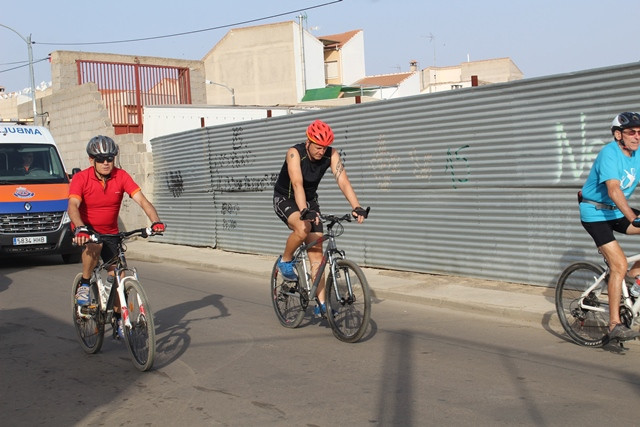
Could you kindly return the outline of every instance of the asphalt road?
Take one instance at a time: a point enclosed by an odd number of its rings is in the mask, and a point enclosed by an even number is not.
[[[319,426],[342,425],[364,426],[473,425],[635,425],[635,404],[640,396],[640,376],[637,372],[640,343],[629,343],[630,350],[582,348],[566,341],[558,330],[543,321],[538,326],[397,301],[374,301],[371,328],[359,344],[345,344],[334,338],[325,322],[309,318],[296,330],[285,329],[277,322],[269,298],[268,279],[239,273],[186,269],[178,265],[135,262],[156,316],[157,356],[153,371],[141,373],[134,368],[122,343],[107,338],[99,355],[85,355],[76,340],[71,320],[71,281],[80,266],[59,264],[58,256],[32,259],[0,260],[0,411],[4,426],[62,425]]]

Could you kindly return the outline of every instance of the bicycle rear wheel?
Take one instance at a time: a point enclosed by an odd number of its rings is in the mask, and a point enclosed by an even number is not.
[[[561,324],[566,332],[573,341],[582,346],[600,347],[606,344],[605,338],[608,336],[609,306],[607,288],[607,281],[603,280],[599,286],[591,292],[582,300],[581,294],[595,283],[596,278],[600,276],[604,270],[601,266],[588,262],[578,262],[571,265],[564,270],[560,277],[556,286],[555,297],[556,310]]]
[[[338,259],[337,263],[336,282],[334,285],[332,274],[328,275],[326,287],[327,309],[327,317],[335,337],[342,341],[352,343],[356,342],[362,338],[369,324],[371,312],[371,302],[370,291],[366,277],[358,265],[348,259]],[[348,283],[352,289],[350,293]]]
[[[155,329],[153,315],[148,299],[141,285],[135,278],[129,277],[124,279],[124,291],[131,327],[127,326],[123,319],[123,330],[125,341],[133,362],[137,369],[141,371],[146,371],[152,368],[155,356]]]
[[[72,286],[72,320],[78,336],[81,347],[87,354],[95,354],[100,350],[104,340],[105,319],[100,310],[100,300],[96,283],[91,283],[89,296],[90,304],[87,306],[79,306],[76,301],[75,295],[83,273],[79,273],[74,279]]]
[[[298,282],[293,282],[285,280],[281,275],[277,267],[277,260],[272,270],[271,279],[271,298],[276,315],[281,325],[288,328],[295,328],[299,326],[303,319],[307,307],[303,306],[301,296],[299,292]]]

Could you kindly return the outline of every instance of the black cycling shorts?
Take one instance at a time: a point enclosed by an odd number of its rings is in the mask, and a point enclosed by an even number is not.
[[[117,260],[118,248],[118,244],[119,238],[115,237],[102,237],[103,245],[101,251],[101,257],[104,262],[110,264],[115,264]]]
[[[582,221],[582,224],[585,229],[591,236],[597,247],[600,247],[615,240],[614,231],[625,235],[630,223],[630,221],[623,216],[622,218],[606,221],[586,222]],[[640,214],[640,210],[633,209],[636,215]]]
[[[276,193],[274,195],[273,204],[274,210],[277,216],[288,226],[288,217],[294,213],[301,214],[294,199],[289,199]],[[320,213],[319,205],[315,199],[307,202],[307,208],[316,212]],[[311,232],[323,233],[323,224],[319,223],[311,222]]]

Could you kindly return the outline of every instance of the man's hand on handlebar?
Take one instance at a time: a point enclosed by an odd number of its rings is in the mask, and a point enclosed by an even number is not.
[[[165,224],[162,222],[154,222],[151,226],[152,235],[153,234],[159,234],[159,235],[163,234],[166,228]]]
[[[317,212],[306,208],[300,212],[300,219],[303,221],[315,222],[317,224],[319,221],[319,217]]]
[[[73,243],[79,246],[83,245],[88,242],[92,242],[92,234],[86,226],[79,226],[75,228],[74,233]]]
[[[640,228],[640,217],[635,218],[632,222],[632,225],[637,228]]]
[[[359,206],[355,208],[354,208],[352,212],[353,217],[356,218],[358,223],[362,223],[368,216],[369,210],[370,212],[370,207],[367,207],[366,209]]]

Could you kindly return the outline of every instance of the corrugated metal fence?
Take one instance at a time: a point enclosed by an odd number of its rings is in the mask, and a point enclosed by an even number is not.
[[[155,177],[154,202],[170,228],[162,241],[180,244],[210,246],[232,251],[273,255],[281,253],[288,231],[272,210],[272,188],[288,147],[304,140],[304,132],[309,122],[318,117],[331,125],[336,133],[335,144],[362,205],[372,207],[371,217],[363,224],[348,224],[339,244],[361,265],[411,271],[449,274],[551,286],[564,266],[580,258],[600,261],[592,242],[579,223],[576,196],[600,147],[612,138],[608,128],[616,112],[640,109],[640,65],[623,66],[412,97],[183,132],[152,140]],[[319,191],[323,212],[344,213],[350,209],[329,171]],[[640,244],[624,236],[621,240],[626,249],[640,251]]]

